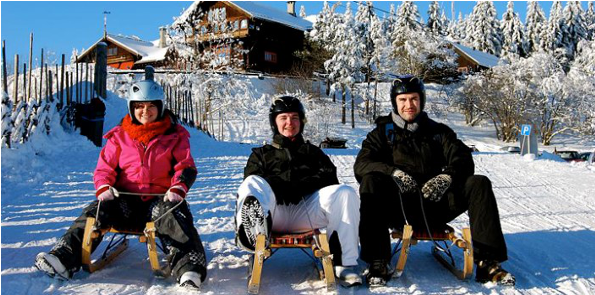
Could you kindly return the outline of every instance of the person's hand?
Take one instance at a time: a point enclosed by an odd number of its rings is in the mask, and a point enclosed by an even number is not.
[[[423,195],[423,197],[432,201],[436,202],[440,201],[446,191],[450,186],[452,182],[452,177],[447,174],[439,174],[426,182],[423,186],[421,191]]]
[[[97,199],[102,202],[105,201],[109,201],[114,199],[114,197],[118,195],[118,191],[114,188],[108,185],[102,185],[97,189],[96,194]]]
[[[399,169],[395,169],[392,174],[392,176],[397,184],[401,192],[402,193],[406,193],[415,191],[417,188],[417,184],[415,180],[409,175],[403,171]]]
[[[178,185],[177,185],[172,187],[166,192],[165,196],[165,200],[169,201],[170,202],[175,203],[179,202],[183,200],[186,194],[185,190],[182,186]]]

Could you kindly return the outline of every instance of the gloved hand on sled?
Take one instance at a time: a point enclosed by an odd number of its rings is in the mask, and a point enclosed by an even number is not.
[[[179,185],[175,185],[168,190],[165,195],[165,200],[170,202],[175,203],[179,202],[183,200],[186,194],[186,193],[185,189],[181,186]]]
[[[101,185],[96,191],[96,196],[98,200],[102,202],[105,201],[109,201],[114,199],[114,197],[118,195],[118,191],[115,188],[108,185]]]
[[[436,202],[440,201],[446,191],[450,186],[452,182],[452,177],[447,174],[439,174],[426,182],[423,186],[421,191],[424,198]]]
[[[402,194],[403,193],[414,192],[417,188],[417,184],[415,180],[409,175],[403,171],[397,168],[393,171],[392,176],[399,187],[399,188]]]

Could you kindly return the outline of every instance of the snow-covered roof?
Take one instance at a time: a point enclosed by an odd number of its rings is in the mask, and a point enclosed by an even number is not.
[[[135,36],[125,36],[121,35],[107,34],[106,38],[102,38],[99,40],[92,46],[80,55],[79,59],[84,56],[93,51],[99,42],[108,41],[113,43],[135,55],[141,58],[134,63],[139,64],[163,60],[168,50],[168,47],[160,48],[155,43],[159,41],[151,42],[142,40]]]
[[[475,50],[466,46],[454,42],[450,42],[458,51],[470,59],[474,61],[479,65],[483,67],[490,68],[498,65],[500,59],[498,57],[491,54]]]
[[[309,21],[296,16],[291,15],[285,11],[274,8],[260,2],[246,1],[224,1],[227,3],[238,8],[253,18],[265,20],[278,23],[303,31],[312,29],[312,23]],[[183,14],[172,24],[175,25],[184,22],[192,12],[196,10],[198,6],[202,1],[195,1],[190,7],[183,12]]]

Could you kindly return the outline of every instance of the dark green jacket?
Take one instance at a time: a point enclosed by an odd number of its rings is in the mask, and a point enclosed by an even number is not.
[[[245,178],[251,175],[257,175],[263,177],[273,189],[278,204],[298,204],[304,196],[311,194],[324,187],[339,183],[336,172],[336,168],[328,156],[324,154],[322,150],[308,142],[304,142],[301,134],[292,141],[286,137],[278,134],[273,137],[273,144],[253,149],[244,171]]]

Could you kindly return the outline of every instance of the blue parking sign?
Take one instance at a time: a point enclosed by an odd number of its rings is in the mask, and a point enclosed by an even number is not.
[[[531,134],[531,125],[530,125],[525,124],[521,125],[521,135],[528,136]]]

